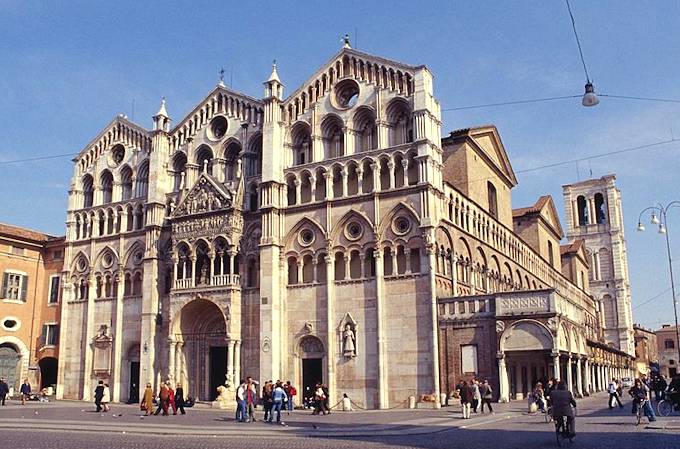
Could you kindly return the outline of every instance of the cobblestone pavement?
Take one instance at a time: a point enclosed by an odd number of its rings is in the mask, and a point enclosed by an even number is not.
[[[338,412],[326,417],[312,416],[305,412],[297,411],[285,416],[290,426],[285,427],[261,423],[237,424],[222,411],[194,409],[186,416],[157,417],[140,419],[134,407],[115,405],[114,410],[118,416],[83,411],[83,402],[30,406],[11,406],[0,409],[0,440],[6,448],[94,448],[174,448],[223,448],[227,447],[250,448],[443,448],[500,448],[555,447],[554,426],[545,423],[542,416],[524,414],[519,403],[498,405],[498,414],[481,416],[462,421],[454,406],[437,410],[407,410],[342,413]],[[597,396],[579,401],[576,447],[604,449],[609,448],[633,448],[680,449],[680,416],[659,419],[656,426],[641,425],[636,428],[628,403],[624,409],[607,410],[601,406],[606,402],[606,396]]]

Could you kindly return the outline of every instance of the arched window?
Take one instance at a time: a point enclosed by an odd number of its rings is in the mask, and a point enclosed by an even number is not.
[[[321,125],[322,137],[324,148],[324,154],[325,158],[332,158],[339,157],[344,155],[344,133],[343,129],[344,125],[340,118],[336,116],[328,116],[323,121]]]
[[[258,134],[258,135],[252,138],[246,158],[247,163],[245,168],[246,172],[246,176],[253,176],[260,175],[262,171],[262,135]]]
[[[106,204],[112,202],[113,186],[113,177],[110,171],[104,170],[101,175],[100,185],[102,193],[102,204]]]
[[[249,202],[249,211],[254,212],[255,210],[256,212],[259,207],[259,197],[256,184],[251,184],[249,190],[248,196]]]
[[[603,195],[600,193],[596,193],[594,197],[595,207],[596,220],[597,224],[602,224],[606,223],[607,219],[607,210],[604,199]]]
[[[288,268],[288,285],[294,285],[299,283],[298,276],[297,259],[293,256],[289,257],[287,262]]]
[[[146,198],[148,194],[148,188],[149,168],[148,161],[146,161],[139,167],[136,182],[136,189],[135,193],[137,198]]]
[[[295,184],[296,180],[293,176],[289,176],[286,180],[287,188],[287,205],[290,206],[297,204],[297,192]]]
[[[386,113],[389,130],[389,146],[401,145],[401,144],[413,141],[413,127],[410,108],[406,102],[401,100],[393,100],[387,107]]]
[[[85,175],[83,178],[83,207],[87,208],[93,205],[94,190],[93,183],[93,178],[89,175]]]
[[[292,155],[291,166],[300,165],[308,163],[312,161],[311,146],[311,132],[308,125],[305,123],[299,122],[293,126],[291,133]]]
[[[242,148],[239,142],[232,139],[227,145],[224,152],[225,158],[225,177],[226,181],[235,181],[237,177],[237,172],[239,156],[241,154]]]
[[[122,193],[121,198],[124,202],[132,198],[132,187],[133,186],[132,179],[132,171],[129,166],[125,165],[125,166],[121,168],[121,172],[120,173],[121,177],[121,181]]]
[[[553,245],[551,241],[548,241],[548,256],[549,264],[554,267],[554,260]]]
[[[495,186],[489,180],[487,183],[487,188],[488,210],[489,214],[494,218],[498,218],[497,192]]]
[[[211,149],[206,145],[202,145],[198,150],[196,154],[196,164],[198,165],[201,172],[205,169],[208,174],[212,175],[213,157],[213,153]],[[207,168],[205,165],[207,161]]]
[[[180,152],[181,153],[177,153],[173,159],[173,191],[179,191],[182,186],[182,179],[185,174],[187,159],[185,154]]]
[[[584,196],[580,195],[577,198],[578,222],[579,226],[586,226],[589,222],[589,214],[587,201]]]
[[[375,115],[371,109],[363,107],[358,110],[354,117],[355,143],[355,152],[369,151],[377,148],[377,131]]]

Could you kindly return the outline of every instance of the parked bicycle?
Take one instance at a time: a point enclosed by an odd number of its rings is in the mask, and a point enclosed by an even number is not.
[[[671,393],[665,392],[664,398],[658,402],[657,407],[658,414],[665,417],[670,416],[674,410],[680,410],[680,404],[676,403]]]

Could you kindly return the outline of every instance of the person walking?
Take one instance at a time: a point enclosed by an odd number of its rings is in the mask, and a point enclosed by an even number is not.
[[[1,378],[0,379],[0,402],[2,406],[6,406],[6,398],[9,393],[9,387],[4,377],[3,377]]]
[[[655,398],[657,402],[661,401],[664,397],[664,393],[668,386],[668,383],[663,375],[658,375],[653,383],[655,394]]]
[[[185,402],[183,389],[181,384],[177,384],[174,394],[175,415],[178,408],[182,416],[186,414],[184,406],[185,406]]]
[[[20,387],[21,403],[23,405],[25,405],[25,401],[29,399],[31,392],[31,386],[27,378],[26,377]]]
[[[481,396],[480,392],[479,383],[477,379],[473,379],[470,386],[472,393],[472,409],[474,413],[478,413],[478,408],[481,402]]]
[[[104,412],[106,412],[110,411],[109,403],[111,399],[110,394],[110,389],[108,384],[104,382],[103,389],[101,400],[101,408],[102,406]]]
[[[268,421],[270,424],[273,420],[273,416],[276,412],[276,422],[280,424],[285,425],[281,420],[281,410],[283,405],[287,398],[285,391],[281,382],[279,381],[275,386],[272,392],[272,408],[270,412]]]
[[[486,405],[490,413],[494,413],[491,403],[493,391],[487,379],[485,379],[483,383],[480,387],[481,403],[481,413],[484,413],[484,405]]]
[[[321,384],[321,387],[324,394],[324,400],[323,398],[324,405],[325,411],[326,409],[326,414],[331,414],[331,407],[329,403],[330,397],[329,391],[329,387],[325,384]]]
[[[314,397],[314,402],[315,406],[314,410],[312,414],[315,415],[321,414],[326,415],[328,411],[326,408],[326,396],[320,383],[317,383],[315,388]]]
[[[472,391],[467,382],[468,381],[463,381],[459,388],[459,394],[462,412],[463,419],[470,419],[470,403],[472,399]]]
[[[102,400],[104,393],[104,381],[100,380],[94,392],[94,400],[96,407],[96,411],[101,413],[102,409]]]
[[[614,400],[618,403],[619,408],[624,408],[620,400],[618,392],[618,385],[616,379],[612,379],[608,386],[609,399],[608,401],[609,409],[614,409]]]
[[[168,404],[169,394],[168,389],[166,384],[161,384],[161,385],[158,397],[158,403],[157,408],[154,415],[158,415],[162,411],[164,416],[168,416]]]
[[[238,422],[246,422],[246,382],[242,379],[239,384],[236,391],[236,399],[237,405],[235,419]]]
[[[168,402],[169,406],[168,409],[172,408],[173,412],[173,416],[177,414],[177,409],[175,396],[175,392],[173,389],[170,381],[169,380],[166,384],[168,388]]]
[[[146,416],[152,415],[153,410],[153,392],[152,388],[151,383],[147,383],[140,405],[140,410],[144,411]]]

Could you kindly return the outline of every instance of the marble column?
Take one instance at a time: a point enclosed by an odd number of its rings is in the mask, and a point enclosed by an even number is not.
[[[240,379],[235,376],[234,367],[234,361],[236,341],[231,339],[227,340],[227,356],[226,379],[230,386],[230,389],[235,390],[235,386],[239,383]]]
[[[177,379],[174,377],[176,372],[175,364],[176,362],[175,358],[177,342],[172,338],[168,338],[168,378],[173,381],[176,387]]]
[[[572,357],[570,353],[567,357],[567,373],[566,371],[567,377],[567,387],[569,391],[573,391],[573,385],[572,364]]]
[[[553,358],[553,364],[554,368],[553,372],[553,376],[556,380],[560,380],[561,375],[560,368],[560,357],[559,353],[554,353],[552,354]]]
[[[509,384],[506,364],[505,360],[505,356],[502,352],[498,356],[499,387],[499,402],[509,402]]]
[[[584,389],[583,388],[582,366],[581,359],[580,355],[578,355],[576,361],[576,391],[578,396],[583,396]]]

